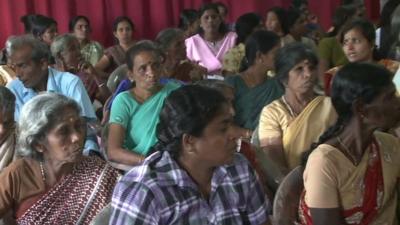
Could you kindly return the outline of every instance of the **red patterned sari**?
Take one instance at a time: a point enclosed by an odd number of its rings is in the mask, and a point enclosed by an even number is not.
[[[113,168],[97,157],[85,157],[85,159],[75,167],[71,174],[64,178],[46,193],[17,219],[17,223],[25,225],[32,224],[50,225],[59,224],[89,224],[91,221],[111,200],[113,189],[119,175],[118,171]]]

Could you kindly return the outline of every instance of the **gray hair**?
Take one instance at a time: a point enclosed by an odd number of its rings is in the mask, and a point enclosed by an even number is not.
[[[35,145],[44,140],[47,132],[57,123],[59,117],[66,108],[72,108],[79,113],[80,109],[79,105],[74,100],[62,95],[54,93],[47,93],[36,96],[25,104],[22,109],[19,122],[20,132],[18,139],[18,151],[19,155],[33,158],[39,160],[43,160],[42,154],[36,150]]]
[[[184,35],[184,33],[181,29],[175,28],[168,28],[159,32],[155,40],[158,43],[159,47],[162,51],[166,51],[177,38]]]
[[[14,113],[15,109],[15,103],[16,99],[13,93],[7,88],[3,86],[0,86],[0,101],[1,111],[4,112],[9,112]]]
[[[41,61],[39,60],[44,59],[48,60],[50,55],[50,53],[49,48],[47,44],[35,38],[31,35],[23,35],[19,36],[13,37],[9,39],[9,46],[6,46],[9,56],[13,55],[16,51],[21,49],[25,47],[30,47],[32,50],[31,55],[31,59],[36,62]]]
[[[59,54],[65,50],[68,45],[75,41],[78,42],[78,40],[74,35],[70,34],[62,34],[64,35],[57,36],[54,40],[51,45],[51,53],[54,58],[58,58]]]

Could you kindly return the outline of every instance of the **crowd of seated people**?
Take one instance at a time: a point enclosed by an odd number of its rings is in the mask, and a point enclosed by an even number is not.
[[[134,38],[135,23],[128,17],[122,16],[115,18],[112,29],[116,44],[108,48],[90,37],[92,29],[87,16],[77,15],[69,21],[69,33],[57,34],[58,22],[49,16],[29,14],[21,18],[25,34],[9,36],[0,54],[0,224],[105,224],[115,225],[134,224],[230,224],[375,225],[400,223],[400,198],[398,192],[400,173],[400,121],[399,20],[400,6],[392,0],[383,8],[392,15],[383,21],[380,29],[365,17],[365,8],[357,3],[345,3],[335,10],[331,29],[318,38],[314,36],[321,26],[302,0],[288,8],[273,7],[264,11],[265,15],[249,12],[238,17],[234,25],[225,21],[230,9],[221,2],[204,4],[198,9],[186,9],[181,12],[179,27],[163,28],[153,40]],[[293,187],[297,188],[283,204],[276,197]],[[293,171],[297,171],[299,185],[287,187],[293,180]],[[290,212],[275,204],[294,205],[295,210]]]

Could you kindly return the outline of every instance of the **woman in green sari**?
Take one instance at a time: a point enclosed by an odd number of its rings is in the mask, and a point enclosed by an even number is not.
[[[155,132],[158,121],[159,113],[165,99],[169,93],[179,87],[179,84],[170,82],[163,86],[158,82],[161,74],[161,57],[159,51],[152,42],[142,42],[137,44],[127,51],[127,56],[128,76],[135,81],[134,87],[127,91],[119,93],[114,101],[111,110],[107,149],[107,156],[110,161],[116,163],[130,165],[130,166],[140,164],[143,160],[148,151],[156,142]]]
[[[238,75],[227,77],[225,81],[235,88],[235,122],[240,126],[247,129],[254,130],[258,123],[260,113],[263,107],[278,98],[284,93],[281,84],[274,78],[267,77],[267,71],[273,70],[275,52],[280,48],[280,40],[278,36],[272,32],[263,30],[259,30],[250,35],[246,43],[245,50],[245,56],[242,62],[241,70],[242,72]]]

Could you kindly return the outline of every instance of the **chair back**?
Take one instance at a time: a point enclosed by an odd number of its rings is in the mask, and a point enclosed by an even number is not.
[[[304,188],[303,177],[302,179],[303,169],[300,165],[291,171],[283,180],[279,186],[275,195],[273,206],[273,220],[274,224],[285,225],[291,225],[296,224],[296,221],[298,221],[298,210],[300,199],[301,194]]]
[[[109,223],[112,212],[112,210],[111,203],[110,203],[100,211],[91,222],[90,225],[108,225]]]

